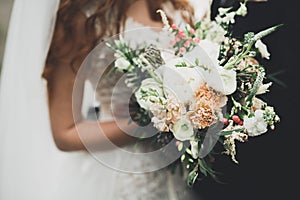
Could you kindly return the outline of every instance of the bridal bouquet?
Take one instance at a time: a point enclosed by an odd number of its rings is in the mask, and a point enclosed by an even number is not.
[[[237,163],[235,142],[246,142],[248,138],[258,136],[267,132],[269,128],[273,130],[276,122],[280,120],[272,107],[258,97],[270,90],[271,82],[265,84],[266,76],[265,68],[257,61],[259,56],[268,60],[270,55],[265,44],[260,39],[275,31],[279,26],[269,28],[258,33],[248,32],[242,40],[232,37],[230,29],[235,22],[235,16],[245,16],[247,12],[246,4],[242,2],[237,10],[230,8],[219,8],[219,13],[214,20],[207,18],[198,22],[194,26],[186,25],[182,29],[175,24],[170,25],[164,12],[159,9],[164,25],[164,30],[169,34],[171,47],[169,55],[151,44],[142,48],[132,49],[128,43],[121,38],[108,47],[113,49],[116,55],[115,70],[126,72],[126,84],[134,91],[133,100],[138,106],[138,110],[132,115],[132,119],[141,124],[151,123],[159,132],[156,143],[164,143],[176,138],[176,146],[182,153],[180,162],[187,172],[187,184],[191,187],[200,176],[209,176],[216,177],[216,173],[211,166],[213,158],[213,146],[219,141],[224,149],[223,153],[230,156],[233,162]]]

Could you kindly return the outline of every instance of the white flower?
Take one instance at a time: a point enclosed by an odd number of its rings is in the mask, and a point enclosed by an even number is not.
[[[178,99],[178,101],[182,102],[183,103],[187,103],[191,100],[194,95],[195,92],[200,86],[203,81],[203,78],[201,74],[196,68],[186,67],[176,67],[176,65],[184,62],[188,65],[189,65],[188,61],[183,58],[175,58],[166,63],[167,64],[160,69],[162,75],[164,91],[168,97],[170,95]]]
[[[236,12],[237,15],[244,16],[247,14],[247,8],[245,4],[244,3],[240,3],[240,7],[239,8]]]
[[[221,84],[213,86],[210,87],[215,87],[215,90],[222,92],[225,95],[229,95],[235,92],[236,88],[237,88],[236,73],[234,70],[230,69],[230,70],[219,67],[218,70],[219,74],[221,78]],[[220,87],[217,87],[218,86]]]
[[[235,12],[231,12],[227,14],[226,15],[223,19],[225,23],[233,23],[231,24],[235,23],[235,19],[234,18],[236,14]]]
[[[235,91],[237,86],[236,77],[236,72],[232,69],[225,69],[218,65],[219,45],[213,42],[202,40],[198,46],[194,48],[191,52],[187,53],[185,56],[188,60],[193,61],[197,60],[197,64],[199,65],[198,69],[203,76],[204,80],[207,84],[207,86],[211,87],[217,91],[221,92],[222,94],[227,95],[231,94]]]
[[[233,133],[224,137],[227,139],[225,139],[224,144],[226,147],[226,151],[224,153],[231,156],[232,161],[236,163],[238,163],[238,161],[236,159],[236,146],[235,141],[243,142],[247,141],[248,137],[245,133],[237,132],[238,131],[233,131]]]
[[[185,58],[192,63],[195,64],[195,60],[197,59],[197,63],[199,66],[203,66],[205,68],[216,68],[216,65],[217,67],[219,61],[218,60],[220,48],[220,46],[218,43],[205,39],[206,40],[201,40],[197,46],[192,50],[184,55],[184,59]]]
[[[264,94],[265,93],[269,91],[269,89],[268,91],[269,87],[273,84],[272,83],[271,81],[270,83],[264,84],[261,85],[256,93],[256,95]]]
[[[194,140],[192,140],[190,141],[191,147],[192,156],[195,160],[196,159],[199,157],[199,151],[198,142]]]
[[[226,16],[222,17],[220,15],[216,16],[215,20],[216,20],[217,23],[222,24],[220,23],[231,24],[229,23],[233,24],[235,21],[234,16],[235,18],[236,13],[234,12],[231,12],[224,14]]]
[[[211,21],[210,19],[206,18],[202,21],[201,26],[201,28],[197,29],[196,32],[197,38],[199,38],[202,40],[199,42],[203,42],[204,40],[208,40],[214,42],[218,43],[216,44],[220,44],[225,40],[225,36],[227,32],[215,21]]]
[[[177,140],[183,141],[190,140],[193,138],[194,134],[193,127],[191,123],[188,119],[184,118],[183,118],[178,121],[171,127],[171,131],[173,132],[174,136]]]
[[[260,40],[258,40],[257,42],[256,40],[255,46],[259,51],[262,57],[268,59],[270,58],[270,53],[269,53],[266,45]]]
[[[227,8],[219,7],[221,8],[218,8],[219,15],[224,15],[228,13],[232,8],[231,7]]]
[[[151,122],[153,122],[154,127],[158,129],[160,131],[166,132],[169,131],[169,128],[167,124],[166,125],[166,120],[164,119],[160,119],[156,117],[152,117]]]
[[[263,119],[264,111],[262,110],[256,110],[254,114],[254,117],[248,118],[247,116],[244,120],[244,127],[245,127],[247,132],[249,136],[258,136],[266,132],[267,132],[267,125],[268,125],[264,118]]]
[[[159,102],[162,98],[163,100],[163,90],[161,86],[152,78],[148,78],[144,80],[143,80],[140,87],[135,93],[136,99],[139,105],[143,108],[147,110],[149,110],[151,104]]]
[[[254,111],[257,110],[261,109],[266,106],[266,103],[264,102],[260,99],[256,97],[253,98],[252,107],[251,107]]]
[[[205,40],[201,40],[198,45],[199,47],[205,50],[205,52],[210,59],[211,60],[207,62],[214,62],[212,63],[216,64],[218,63],[218,59],[220,50],[220,45],[218,43],[210,41],[211,40],[203,39]],[[201,60],[206,58],[204,57]],[[205,56],[204,54],[203,56]]]
[[[130,70],[131,66],[132,67],[129,61],[128,61],[124,58],[123,57],[119,57],[115,62],[115,67],[120,70],[122,71],[125,70]]]

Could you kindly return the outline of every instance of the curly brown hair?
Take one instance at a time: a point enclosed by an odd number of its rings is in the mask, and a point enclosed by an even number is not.
[[[53,69],[63,63],[72,67],[75,74],[82,61],[93,48],[102,40],[107,36],[110,36],[118,33],[122,30],[126,17],[126,12],[130,5],[137,0],[104,0],[100,1],[94,0],[61,0],[57,15],[56,23],[52,40],[48,54],[43,74],[44,79],[48,79]],[[152,20],[157,21],[161,20],[159,15],[155,11],[161,9],[163,3],[170,2],[176,10],[181,10],[183,19],[188,23],[192,24],[194,20],[192,16],[194,15],[194,10],[187,0],[147,0],[149,10]],[[84,10],[91,10],[94,12],[90,13],[84,12]],[[169,21],[173,21],[170,17]]]

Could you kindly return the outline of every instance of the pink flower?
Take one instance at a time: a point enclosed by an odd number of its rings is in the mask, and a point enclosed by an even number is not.
[[[191,44],[189,40],[188,40],[184,43],[184,47],[189,47]]]
[[[177,28],[176,24],[172,24],[171,28],[174,30],[178,29]]]
[[[180,35],[182,39],[186,39],[187,37],[187,35],[183,32],[181,32]]]
[[[181,47],[179,50],[179,52],[183,54],[186,53],[186,48],[185,47]]]
[[[195,34],[195,30],[194,29],[190,29],[189,33],[190,31],[190,34],[194,35]]]
[[[179,42],[181,39],[179,35],[178,34],[175,38],[175,42]]]
[[[195,38],[193,39],[194,43],[198,44],[200,41],[200,39],[199,38]]]
[[[186,33],[185,34],[182,30],[178,30],[178,33],[179,37],[183,38],[181,39],[186,39],[187,36]]]

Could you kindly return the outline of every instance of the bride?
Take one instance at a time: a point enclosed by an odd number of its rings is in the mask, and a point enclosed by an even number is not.
[[[99,126],[107,138],[119,146],[130,146],[133,139],[124,132],[113,120],[108,99],[112,93],[112,85],[106,84],[97,89],[97,83],[91,78],[81,82],[75,99],[73,87],[77,79],[79,68],[85,57],[95,48],[99,41],[104,40],[109,36],[125,31],[125,39],[130,40],[134,39],[143,40],[144,35],[130,36],[130,30],[136,29],[140,27],[162,27],[160,16],[156,14],[156,9],[163,9],[171,21],[177,24],[181,22],[190,23],[203,18],[210,10],[210,0],[159,0],[155,1],[147,0],[83,0],[27,1],[15,0],[8,35],[1,80],[0,101],[0,161],[0,200],[27,199],[33,200],[44,199],[54,200],[109,199],[191,199],[192,195],[180,183],[178,177],[172,176],[164,169],[147,173],[125,173],[117,169],[125,160],[117,156],[114,149],[100,151],[100,155],[112,164],[116,159],[119,163],[114,166],[99,162],[93,155],[88,154],[88,147],[105,145],[105,137],[99,135]],[[97,94],[100,105],[100,120],[88,121],[88,109],[94,106],[92,102],[86,102],[83,98],[89,90]],[[146,164],[138,161],[132,164],[139,168]],[[161,34],[149,28],[151,35]],[[124,119],[121,123],[127,124],[128,119]],[[134,125],[126,127],[132,131]]]

